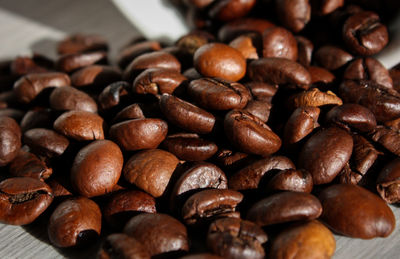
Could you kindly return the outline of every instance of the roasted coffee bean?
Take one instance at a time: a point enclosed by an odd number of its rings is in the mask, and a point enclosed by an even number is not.
[[[378,157],[378,155],[384,154],[378,151],[377,151],[373,145],[366,139],[362,136],[357,134],[353,134],[353,141],[354,143],[352,156],[350,162],[352,163],[352,167],[355,172],[361,175],[365,175],[372,166]]]
[[[249,113],[260,119],[263,122],[267,122],[269,117],[271,108],[272,108],[272,104],[270,102],[266,101],[250,100],[246,106],[243,110],[244,111]]]
[[[353,56],[349,53],[342,49],[336,46],[329,45],[325,45],[316,50],[314,57],[315,61],[318,65],[331,71],[335,70],[343,66],[353,59]]]
[[[21,130],[17,122],[13,119],[9,117],[0,117],[0,167],[6,165],[14,159],[17,155],[21,146],[21,134],[22,136]]]
[[[400,131],[400,118],[399,118],[397,119],[396,119],[382,123],[385,124],[383,125],[395,131]]]
[[[118,105],[121,101],[121,97],[128,95],[128,89],[130,86],[129,84],[123,81],[118,81],[113,83],[112,83],[103,89],[103,90],[98,97],[98,101],[100,105],[103,110],[106,110]]]
[[[185,81],[186,81],[186,77],[181,74],[180,72],[173,69],[161,68],[150,68],[145,70],[137,76],[133,83],[133,92],[140,94],[152,94],[154,95],[167,93],[168,94],[173,94],[176,89]]]
[[[268,175],[271,170],[277,170],[294,169],[295,165],[288,158],[281,156],[272,156],[254,162],[240,170],[229,178],[229,188],[236,190],[240,190],[257,189],[262,178]]]
[[[316,85],[326,85],[331,84],[335,79],[335,75],[328,71],[328,70],[321,67],[314,66],[310,66],[309,65],[308,70],[311,76],[311,84]]]
[[[234,213],[238,204],[242,201],[243,195],[239,192],[227,189],[209,189],[207,190],[203,190],[194,194],[187,199],[182,208],[182,217],[186,224],[189,225],[201,224],[203,221],[212,219],[220,215],[224,215]]]
[[[259,201],[252,206],[248,212],[247,219],[256,223],[257,225],[264,226],[300,220],[310,220],[318,218],[322,212],[322,207],[317,197],[307,193],[297,192],[281,192],[267,197]]]
[[[21,76],[32,73],[40,73],[49,72],[52,68],[54,64],[49,60],[48,59],[43,57],[44,56],[38,56],[34,54],[35,55],[31,57],[27,56],[21,56],[14,59],[10,65],[10,67],[11,73],[16,75]]]
[[[222,110],[237,109],[244,108],[251,97],[249,90],[243,85],[239,83],[234,82],[216,78],[202,78],[200,79],[191,81],[189,85],[187,90],[189,95],[202,107],[207,109],[218,110]]]
[[[366,133],[370,132],[375,129],[376,125],[376,120],[374,114],[370,110],[363,106],[356,104],[347,103],[333,108],[326,114],[326,122],[329,124],[335,124],[347,130],[354,129],[360,132],[364,132]]]
[[[393,67],[389,70],[389,74],[393,81],[393,86],[395,90],[399,91],[400,89],[400,66],[398,63],[397,65]]]
[[[335,238],[330,230],[317,220],[313,220],[295,225],[287,228],[280,233],[278,235],[272,242],[271,248],[269,254],[270,258],[280,258],[284,259],[295,258],[301,259],[310,258],[330,258],[334,254],[336,245]]]
[[[265,82],[273,84],[292,84],[298,86],[298,87],[307,89],[309,84],[311,83],[311,76],[307,70],[301,65],[293,61],[282,58],[261,58],[263,59],[254,60],[249,63],[248,70],[248,75],[251,80]]]
[[[308,39],[302,36],[295,36],[296,42],[297,40],[298,57],[297,62],[306,67],[308,67],[311,63],[314,46],[312,42]]]
[[[74,110],[85,111],[95,113],[97,112],[97,105],[95,101],[86,93],[73,87],[65,86],[64,87],[60,87],[53,90],[50,96],[50,107],[54,110],[63,111]]]
[[[49,109],[39,108],[35,109],[30,110],[27,111],[24,116],[21,120],[20,125],[22,133],[23,132],[25,132],[30,129],[37,128],[51,128],[53,124],[52,111]]]
[[[190,81],[202,78],[202,75],[193,67],[192,67],[188,69],[183,72],[183,75]]]
[[[126,225],[124,229],[125,233],[142,243],[151,256],[158,255],[164,253],[176,251],[176,252],[189,251],[189,245],[186,227],[176,219],[168,215],[159,213],[149,214],[145,213],[133,217]]]
[[[33,222],[38,216],[44,212],[51,203],[53,199],[52,191],[48,185],[39,180],[28,177],[18,177],[14,178],[10,178],[0,182],[0,222],[2,223],[16,225],[24,225]]]
[[[69,198],[73,196],[72,192],[70,187],[68,183],[66,183],[65,178],[59,177],[56,178],[53,174],[53,177],[49,178],[46,182],[52,190],[53,196],[56,200],[61,198],[61,199],[69,197],[67,198]]]
[[[318,195],[323,208],[323,212],[321,218],[333,231],[346,236],[367,239],[378,237],[385,237],[391,234],[395,226],[395,218],[392,211],[380,197],[357,185],[345,184],[338,184],[326,188]]]
[[[336,178],[338,183],[345,184],[352,184],[356,185],[362,180],[363,176],[363,175],[353,171],[351,167],[349,162],[347,162],[340,172]]]
[[[242,54],[237,50],[233,48],[228,45],[220,43],[208,43],[197,49],[193,57],[194,66],[199,73],[206,77],[216,77],[221,78],[226,80],[237,81],[244,77],[246,70],[246,61]],[[213,61],[211,64],[209,61],[211,58]]]
[[[50,72],[46,73],[40,73],[30,74],[22,77],[17,81],[15,82],[14,87],[14,92],[18,100],[23,103],[28,103],[32,101],[41,92],[46,88],[53,87],[58,87],[67,86],[71,85],[71,81],[68,75],[64,73],[54,72]]]
[[[150,119],[144,118],[142,119],[137,119],[129,120],[119,123],[115,124],[111,127],[109,132],[111,139],[114,139],[115,141],[123,150],[130,151],[145,149],[157,148],[160,143],[165,139],[168,130],[168,126],[166,122],[160,119]]]
[[[151,258],[144,245],[134,238],[122,233],[115,233],[108,236],[103,243],[98,253],[97,258],[102,259],[126,259],[130,258],[141,259],[149,259]]]
[[[311,7],[308,0],[280,0],[276,2],[276,9],[277,15],[282,24],[294,32],[300,32],[310,20],[311,16]]]
[[[312,174],[314,185],[329,183],[336,177],[344,166],[349,160],[352,153],[353,145],[353,138],[345,131],[336,127],[331,127],[329,128],[321,129],[307,140],[300,152],[298,161],[299,167],[308,171]]]
[[[392,79],[389,74],[389,71],[377,60],[373,58],[368,57],[366,58],[360,58],[356,59],[349,64],[344,73],[343,78],[351,80],[371,80],[389,89],[393,88],[393,83]]]
[[[161,50],[162,47],[158,41],[145,41],[141,42],[138,42],[124,48],[119,54],[117,58],[117,62],[120,68],[125,68],[132,60],[141,55],[149,52]]]
[[[388,42],[388,32],[386,26],[380,23],[379,17],[376,13],[367,11],[363,11],[352,15],[345,22],[343,26],[342,34],[343,40],[347,47],[354,53],[358,55],[364,55],[366,56],[376,54],[386,46]]]
[[[260,82],[252,81],[244,84],[250,91],[252,95],[255,100],[271,102],[273,97],[277,93],[278,87],[278,85],[274,84],[264,83],[266,82]]]
[[[111,192],[113,188],[117,183],[120,177],[123,165],[123,156],[121,151],[117,145],[111,141],[107,140],[96,140],[83,148],[78,152],[74,160],[71,170],[71,182],[75,190],[81,195],[88,197],[92,197],[102,195]]]
[[[202,253],[200,254],[193,254],[184,256],[179,258],[180,259],[220,259],[224,258],[213,254],[206,253]]]
[[[400,117],[400,94],[393,90],[384,87],[379,85],[372,81],[367,81],[363,80],[359,81],[345,80],[340,84],[339,89],[339,96],[343,99],[344,103],[356,103],[366,107],[375,115],[377,122],[383,122],[392,120],[396,119]]]
[[[3,108],[5,109],[0,109],[0,117],[9,117],[17,121],[17,122],[21,121],[21,120],[24,116],[25,112],[19,109],[9,108]]]
[[[378,176],[377,181],[376,187],[379,194],[387,203],[398,203],[400,200],[400,159],[396,158],[384,167],[380,172]]]
[[[211,3],[216,0],[183,0],[183,3],[187,5],[189,7],[194,7],[200,9],[202,9],[206,7],[211,4]]]
[[[291,59],[292,61],[296,61],[298,57],[298,53],[297,42],[292,33],[289,31],[281,27],[271,27],[273,28],[266,29],[263,33],[263,57],[266,58],[273,58],[271,57]],[[281,3],[284,1],[280,1],[277,3]],[[299,1],[305,1],[301,0]]]
[[[155,52],[146,53],[136,57],[127,67],[124,72],[123,77],[124,81],[132,82],[137,75],[143,71],[149,68],[160,68],[171,69],[180,72],[181,70],[181,65],[178,59],[174,56],[164,51],[153,51]]]
[[[318,118],[321,110],[317,107],[299,107],[292,113],[287,122],[284,128],[284,143],[286,146],[297,143],[311,133],[315,128],[319,127]]]
[[[102,50],[107,51],[108,49],[107,42],[101,36],[97,35],[91,35],[76,34],[69,36],[57,44],[57,50],[59,54],[70,54],[84,52]]]
[[[221,167],[225,172],[234,172],[241,168],[242,168],[250,163],[254,158],[245,153],[241,152],[232,151],[231,149],[224,148],[220,148],[217,152],[215,156],[215,163]]]
[[[134,184],[141,189],[152,195],[155,198],[162,196],[179,161],[174,155],[166,151],[155,149],[151,149],[137,153],[130,158],[123,168],[123,173],[124,177],[129,183]]]
[[[209,133],[213,130],[215,122],[215,117],[210,113],[188,102],[182,100],[174,96],[167,94],[162,94],[160,101],[160,107],[165,116],[169,122],[187,131],[201,134],[205,134]]]
[[[58,247],[68,247],[84,245],[91,242],[100,235],[101,227],[101,211],[97,204],[89,199],[84,197],[75,197],[67,200],[58,205],[50,217],[48,227],[47,227],[49,239],[52,244]]]
[[[232,41],[228,45],[236,49],[242,54],[245,59],[258,59],[259,57],[259,50],[260,48],[256,42],[255,43],[256,39],[255,40],[257,34],[251,34],[247,35],[242,35],[236,38]],[[261,40],[259,40],[260,42],[261,44]]]
[[[104,135],[103,126],[104,121],[103,118],[96,114],[91,112],[74,110],[66,112],[59,116],[54,122],[54,129],[65,136],[79,141],[92,140],[100,139],[104,139]]]
[[[121,80],[121,72],[117,69],[113,67],[109,66],[97,65],[92,65],[80,69],[75,72],[71,76],[71,81],[72,85],[79,88],[82,87],[92,87],[101,89],[106,86],[116,81]]]
[[[211,42],[215,41],[215,36],[208,32],[203,30],[195,30],[186,34],[179,38],[175,44],[181,52],[185,53],[186,54],[191,57],[192,57],[196,50],[203,45],[208,43]]]
[[[21,148],[18,153],[18,154],[9,165],[9,172],[11,176],[18,177],[29,177],[34,178],[40,180],[45,180],[49,178],[53,172],[52,168],[47,165],[45,160],[42,159],[29,151],[29,148]]]
[[[188,161],[201,161],[206,160],[213,156],[217,152],[218,148],[214,142],[201,138],[195,134],[175,134],[167,137],[161,144],[163,148],[175,155],[178,159]]]
[[[313,185],[312,175],[308,172],[304,170],[286,169],[287,170],[282,170],[272,177],[268,182],[266,189],[269,191],[282,191],[303,192],[309,193],[312,191]]]
[[[52,130],[43,128],[36,128],[28,130],[24,133],[23,138],[23,142],[30,147],[33,151],[48,157],[58,156],[62,155],[69,145],[69,140],[65,137]]]
[[[207,244],[211,251],[225,258],[265,258],[265,252],[262,245],[268,240],[267,236],[261,228],[252,222],[236,218],[222,218],[216,220],[210,224],[207,237]]]
[[[133,119],[143,119],[147,117],[158,117],[162,114],[161,113],[158,101],[157,99],[157,102],[149,103],[136,103],[127,106],[119,112],[116,115],[112,121],[116,122]]]
[[[274,26],[275,25],[265,19],[261,19],[248,17],[247,18],[243,18],[235,20],[225,24],[219,29],[218,34],[218,38],[223,42],[228,42],[241,35],[247,33],[252,32],[256,32],[262,34],[265,30]]]
[[[224,125],[225,133],[232,144],[242,151],[250,154],[254,154],[264,156],[268,156],[278,151],[281,146],[281,140],[269,127],[255,116],[244,111],[234,110],[226,114],[224,121]]]
[[[144,192],[136,190],[124,190],[119,192],[111,194],[107,199],[108,200],[103,209],[103,215],[108,224],[113,227],[117,229],[121,229],[131,217],[139,213],[145,212],[146,213],[156,213],[156,203],[154,198],[150,195]]]
[[[59,58],[56,63],[56,68],[61,71],[68,73],[72,72],[78,69],[88,66],[100,63],[106,63],[107,57],[107,53],[104,51],[99,51],[97,52],[80,53],[68,54],[64,55]]]
[[[216,1],[216,3],[211,6],[208,12],[209,16],[214,19],[216,19],[222,21],[229,21],[246,16],[251,10],[256,3],[256,0],[230,0],[226,1]]]
[[[400,156],[400,133],[397,131],[391,129],[384,126],[377,126],[371,134],[371,136],[372,140],[378,143],[388,150],[389,151],[398,156]]]
[[[342,7],[344,4],[344,0],[311,0],[310,2],[311,4],[312,12],[317,14],[323,16],[327,15],[331,13],[340,7]]]

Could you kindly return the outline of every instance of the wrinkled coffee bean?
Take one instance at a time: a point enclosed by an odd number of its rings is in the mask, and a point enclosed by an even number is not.
[[[127,83],[123,81],[118,81],[113,83],[112,83],[103,89],[103,90],[98,97],[98,99],[100,106],[103,110],[106,110],[118,105],[121,101],[121,97],[128,95],[128,89],[130,85]]]
[[[284,58],[296,61],[298,57],[297,41],[296,40],[291,32],[283,28],[279,27],[275,27],[267,29],[263,33],[263,58],[270,58],[274,57],[279,58]],[[280,4],[282,1],[279,1]]]
[[[385,166],[378,175],[376,188],[379,194],[387,203],[398,203],[400,200],[400,181],[399,183],[400,177],[400,160],[397,158]]]
[[[378,143],[388,150],[389,151],[398,156],[400,156],[400,133],[384,126],[377,126],[371,134],[371,136],[372,140]]]
[[[341,105],[343,104],[342,100],[331,91],[323,92],[317,88],[313,88],[308,90],[295,94],[289,97],[287,105],[289,108],[294,109],[300,107],[305,107],[309,106],[314,107],[318,107],[326,105]]]
[[[34,151],[45,156],[50,157],[58,156],[62,155],[69,145],[69,140],[65,137],[52,130],[48,129],[40,128],[36,128],[28,130],[24,133],[23,138],[23,142],[27,145]]]
[[[49,207],[53,199],[52,191],[49,186],[40,180],[27,177],[18,177],[14,178],[10,178],[0,182],[0,222],[2,223],[16,225],[25,225],[32,222]]]
[[[50,217],[48,227],[47,227],[49,239],[52,244],[58,247],[69,247],[83,245],[91,242],[100,235],[101,227],[101,211],[97,204],[89,199],[84,197],[75,197],[67,200],[58,205]]]
[[[49,103],[50,101],[50,107],[55,110],[62,111],[77,110],[81,111],[85,111],[95,113],[97,112],[97,104],[89,95],[84,92],[72,87],[64,86],[65,87],[60,87],[53,90],[50,96]]]
[[[122,259],[126,258],[145,259],[149,259],[151,258],[144,245],[134,238],[122,233],[115,233],[108,236],[103,243],[98,253],[98,257],[96,258],[103,259]]]
[[[26,148],[21,148],[17,155],[9,165],[9,172],[12,176],[17,177],[29,177],[44,181],[50,177],[53,172],[52,168],[47,165],[46,162],[39,157],[29,151],[29,148],[25,149]]]
[[[376,150],[374,146],[366,139],[360,135],[356,134],[353,134],[353,143],[354,141],[353,151],[351,159],[352,167],[355,172],[361,175],[365,175],[372,166],[378,157],[378,155],[382,155],[382,153]]]
[[[257,43],[255,43],[256,39],[253,39],[252,35],[241,35],[229,43],[229,47],[230,46],[236,49],[242,54],[245,59],[257,59],[259,58],[258,49]]]
[[[286,169],[287,170],[282,170],[272,177],[268,182],[266,189],[269,191],[282,191],[303,192],[309,193],[312,191],[313,185],[312,175],[308,172],[304,170]]]
[[[0,117],[0,167],[6,165],[10,162],[16,157],[21,146],[21,135],[22,135],[20,127],[17,122],[13,119],[9,117]]]
[[[161,68],[150,68],[145,70],[136,77],[133,84],[133,92],[140,94],[151,94],[155,95],[160,94],[173,94],[177,87],[178,87],[187,79],[180,72],[173,69]]]

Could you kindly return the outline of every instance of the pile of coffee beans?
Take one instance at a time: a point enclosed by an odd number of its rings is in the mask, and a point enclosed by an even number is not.
[[[108,58],[109,45],[101,36],[77,34],[67,37],[58,44],[59,57],[55,61],[38,54],[2,61],[0,67],[0,164],[2,172],[0,186],[0,223],[23,225],[40,220],[46,224],[49,241],[59,248],[98,246],[97,258],[329,258],[335,253],[335,240],[332,232],[351,237],[367,239],[390,236],[395,227],[395,217],[387,203],[399,203],[400,196],[400,65],[389,70],[371,56],[385,48],[390,38],[385,24],[396,10],[397,1],[329,0],[174,0],[194,29],[171,45],[156,40],[136,39],[123,48],[115,59]]]

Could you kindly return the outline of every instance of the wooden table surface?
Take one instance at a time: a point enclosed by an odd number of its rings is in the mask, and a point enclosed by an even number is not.
[[[139,36],[138,30],[122,16],[109,0],[89,0],[81,1],[59,0],[0,0],[0,59],[9,58],[18,55],[27,54],[33,51],[46,54],[51,57],[55,57],[55,42],[70,33],[78,32],[102,34],[111,44],[111,56],[115,56],[118,49],[132,38]],[[13,226],[0,224],[0,258],[91,258],[95,251],[90,250],[62,249],[55,248],[49,244],[44,222],[39,222],[26,226]],[[393,233],[387,238],[378,238],[371,240],[351,239],[346,237],[335,235],[337,242],[337,247],[334,257],[336,259],[358,258],[363,259],[377,259],[400,258],[400,227],[397,227]],[[400,208],[391,206],[398,222],[400,219]]]

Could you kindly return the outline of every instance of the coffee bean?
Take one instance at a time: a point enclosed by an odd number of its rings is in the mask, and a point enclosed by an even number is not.
[[[296,42],[297,40],[298,57],[297,62],[306,67],[308,67],[311,63],[312,56],[314,48],[314,46],[312,42],[308,39],[302,36],[295,36]]]
[[[332,230],[346,236],[368,239],[379,237],[386,237],[394,230],[395,224],[395,219],[392,211],[380,197],[357,185],[343,184],[338,184],[326,188],[319,194],[319,198],[323,207],[323,211],[321,218]]]
[[[63,111],[74,110],[85,111],[95,113],[97,112],[97,104],[89,95],[84,92],[72,87],[64,86],[65,87],[60,87],[53,90],[50,96],[50,107],[54,110]]]
[[[161,113],[158,102],[159,101],[152,103],[135,103],[131,105],[126,106],[126,107],[117,113],[113,120],[113,121],[118,122],[126,120],[135,119],[143,119],[147,117],[159,117],[157,116]]]
[[[282,191],[303,192],[309,193],[312,191],[313,185],[312,175],[308,172],[304,170],[286,169],[287,170],[282,170],[272,177],[270,181],[269,180],[266,189],[269,191]]]
[[[316,88],[312,88],[293,95],[288,98],[287,106],[291,109],[294,109],[300,107],[318,107],[326,105],[341,105],[343,104],[342,100],[331,91],[323,92]]]
[[[62,56],[57,60],[56,64],[56,68],[61,71],[68,73],[72,72],[78,69],[88,66],[100,63],[106,63],[107,57],[107,53],[104,51],[98,51],[96,52],[81,53],[67,54]]]
[[[69,145],[69,140],[65,137],[52,130],[48,129],[40,128],[36,128],[28,130],[24,133],[23,138],[23,142],[31,148],[31,149],[39,154],[49,157],[59,156],[62,155]]]
[[[242,35],[236,38],[232,41],[228,45],[236,49],[242,54],[245,59],[258,59],[259,57],[259,52],[260,46],[258,46],[256,37],[257,34],[252,34],[248,35]],[[259,39],[259,40],[261,44],[261,39]]]
[[[343,66],[353,59],[353,56],[349,53],[342,49],[336,46],[330,45],[325,45],[316,50],[314,57],[315,61],[318,65],[331,71],[341,68]]]
[[[316,85],[327,85],[333,83],[334,79],[335,81],[335,76],[328,70],[321,67],[314,66],[310,66],[309,65],[308,70],[311,76],[311,84]]]
[[[227,1],[216,1],[216,3],[211,6],[210,6],[208,13],[211,18],[217,19],[221,21],[228,21],[243,17],[247,15],[251,10],[256,3],[256,0],[229,0]]]
[[[52,61],[42,56],[35,54],[31,57],[27,56],[21,56],[14,59],[10,65],[10,67],[11,73],[16,75],[21,76],[32,73],[41,73],[48,72],[52,69],[54,65]]]
[[[323,1],[315,0],[310,0],[311,4],[312,12],[322,16],[327,15],[331,13],[340,7],[344,5],[344,0],[321,0]]]
[[[271,27],[273,28],[266,29],[263,33],[263,57],[266,58],[272,58],[272,57],[289,59],[295,61],[297,60],[298,54],[297,42],[292,33],[289,31],[281,27]],[[279,3],[283,3],[283,1],[279,1]]]
[[[366,139],[362,136],[357,134],[353,134],[353,141],[354,143],[352,156],[350,161],[352,162],[352,167],[355,172],[361,175],[365,175],[375,162],[378,157],[378,155],[382,155],[382,153],[375,149],[375,147]]]
[[[124,48],[119,54],[117,58],[117,62],[119,66],[119,67],[124,68],[133,60],[137,57],[141,55],[149,52],[161,50],[161,46],[159,42],[157,41],[144,41],[142,42],[138,42]]]
[[[187,255],[179,258],[182,259],[222,259],[222,257],[212,254],[206,253],[203,253],[199,254],[195,254]]]
[[[400,136],[399,132],[391,129],[384,126],[377,126],[371,134],[371,139],[381,145],[389,151],[396,155],[400,156]]]
[[[57,50],[58,54],[70,54],[90,51],[103,50],[107,51],[108,47],[107,42],[101,36],[97,35],[74,34],[74,35],[69,36],[58,43]]]
[[[52,244],[58,247],[63,247],[82,246],[92,241],[100,235],[101,227],[101,212],[97,204],[89,199],[84,197],[75,197],[67,200],[59,204],[50,217],[48,227],[47,227],[49,239]]]
[[[36,109],[28,110],[25,114],[20,123],[21,131],[25,132],[30,129],[37,128],[51,128],[53,124],[52,111],[49,109],[38,108]]]
[[[225,172],[234,172],[248,164],[254,159],[246,153],[233,151],[230,149],[224,148],[220,148],[217,152],[215,156],[215,163],[221,167]]]
[[[21,146],[21,130],[17,122],[13,119],[9,117],[0,117],[0,166],[5,166],[10,162],[16,157]]]
[[[142,244],[134,238],[128,236],[128,235],[121,233],[115,233],[108,236],[103,243],[98,253],[97,258],[102,259],[109,259],[126,258],[147,259],[151,259],[150,255],[147,251],[143,244]]]
[[[133,92],[140,94],[152,94],[154,95],[167,93],[168,94],[173,94],[177,87],[179,87],[187,79],[180,72],[173,69],[159,68],[150,68],[145,70],[136,77],[133,84]]]
[[[245,108],[242,110],[249,113],[253,115],[259,119],[263,122],[267,122],[269,117],[271,108],[272,108],[272,104],[270,102],[266,101],[250,100],[252,101],[249,101]]]
[[[16,225],[25,225],[34,221],[38,216],[44,212],[51,203],[53,199],[52,191],[48,185],[39,180],[28,177],[18,177],[14,178],[10,178],[0,182],[0,222],[2,223]]]
[[[82,87],[90,87],[94,89],[98,88],[101,89],[106,86],[116,81],[121,80],[121,72],[117,69],[110,66],[96,65],[92,65],[80,69],[75,72],[71,75],[71,81],[72,85],[79,88]]]
[[[21,148],[17,155],[9,165],[9,172],[11,176],[18,177],[29,177],[44,181],[50,177],[53,172],[52,168],[47,165],[45,160],[43,160],[39,157],[29,151],[29,148]]]
[[[398,203],[400,200],[400,184],[399,184],[400,160],[398,159],[394,159],[381,170],[378,176],[377,181],[376,187],[379,194],[387,203]]]
[[[248,17],[247,18],[243,18],[235,20],[225,24],[219,29],[218,34],[218,38],[223,42],[228,42],[241,35],[250,32],[257,32],[261,34],[263,33],[263,31],[274,26],[275,25],[265,19],[261,19]]]
[[[274,97],[277,92],[279,86],[275,84],[271,84],[263,82],[252,81],[244,84],[250,91],[252,95],[255,100],[271,102],[273,97]]]

